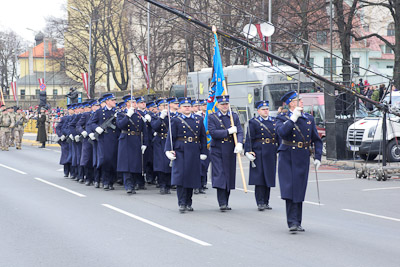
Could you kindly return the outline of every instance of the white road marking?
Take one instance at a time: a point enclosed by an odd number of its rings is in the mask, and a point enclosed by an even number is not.
[[[323,206],[326,205],[321,203],[321,204],[314,202],[308,201],[304,201],[304,203],[314,205],[321,206]],[[277,196],[277,198],[281,198],[281,196]]]
[[[341,210],[351,212],[355,213],[369,216],[385,219],[388,220],[397,221],[395,222],[400,222],[400,219],[390,217],[379,215],[374,214],[370,213],[364,212],[348,209],[343,209]]]
[[[235,189],[240,191],[244,191],[244,189],[242,188],[235,187]],[[255,191],[247,189],[247,192],[254,193],[255,193]],[[207,184],[213,184],[211,182],[207,182]]]
[[[361,191],[372,191],[385,190],[400,189],[400,187],[389,187],[385,188],[376,188],[364,189]]]
[[[314,205],[320,206],[324,206],[324,204],[320,204],[315,202],[308,201],[304,201],[304,203]]]
[[[343,181],[350,180],[354,180],[357,178],[342,178],[340,179],[320,179],[317,181],[322,182],[328,182]],[[310,180],[307,182],[316,182],[316,180]]]
[[[192,237],[177,231],[173,230],[169,228],[156,223],[133,214],[118,208],[108,204],[102,204],[103,206],[113,210],[120,213],[137,220],[150,225],[159,229],[170,233],[188,240],[201,245],[204,246],[212,246],[212,245],[208,243]]]
[[[82,194],[69,189],[58,185],[47,181],[43,179],[39,178],[34,178],[39,181],[47,184],[60,189],[75,195],[79,197],[85,197],[87,196]]]
[[[27,173],[24,172],[8,166],[1,164],[0,165],[1,167],[11,170],[18,173],[26,175]]]

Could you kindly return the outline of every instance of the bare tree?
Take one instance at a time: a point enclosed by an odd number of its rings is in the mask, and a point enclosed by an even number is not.
[[[391,42],[383,36],[377,33],[373,33],[363,36],[362,36],[357,32],[354,31],[350,34],[358,41],[370,38],[375,37],[379,39],[384,42],[386,46],[387,46],[394,51],[395,59],[394,65],[393,76],[394,84],[396,88],[400,88],[400,1],[393,0],[379,1],[373,1],[359,0],[360,4],[362,4],[361,8],[366,7],[382,7],[387,9],[390,13],[393,19],[395,28],[395,42],[393,43]]]
[[[17,80],[17,75],[16,62],[17,55],[23,51],[22,44],[22,38],[16,35],[16,33],[12,31],[5,32],[1,31],[0,34],[0,77],[1,89],[4,93],[9,94],[9,84],[13,81]]]

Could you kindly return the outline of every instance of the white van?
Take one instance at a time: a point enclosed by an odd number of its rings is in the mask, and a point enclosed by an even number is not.
[[[350,151],[354,151],[359,154],[360,157],[365,160],[374,160],[382,151],[382,142],[383,138],[382,127],[382,113],[376,110],[363,119],[360,120],[349,126],[347,133],[347,147]],[[400,160],[400,136],[400,117],[392,114],[387,114],[387,142],[386,153],[388,161],[396,162]],[[392,108],[400,108],[400,92],[396,91],[392,93]],[[387,96],[384,101],[389,102],[391,96]]]

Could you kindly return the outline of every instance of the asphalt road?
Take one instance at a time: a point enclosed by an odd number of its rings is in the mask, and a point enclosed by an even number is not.
[[[303,226],[307,232],[290,235],[287,230],[284,201],[279,198],[279,188],[274,188],[271,193],[271,211],[257,212],[252,185],[247,194],[243,193],[239,172],[237,178],[237,189],[232,193],[230,203],[232,211],[221,213],[218,208],[215,189],[209,188],[206,195],[195,195],[193,203],[194,212],[179,215],[175,191],[170,195],[160,195],[154,185],[132,196],[127,195],[121,186],[117,186],[116,190],[107,192],[80,184],[69,179],[65,179],[58,164],[60,149],[54,147],[43,149],[25,145],[21,151],[0,152],[0,266],[209,266],[400,266],[400,179],[391,179],[385,182],[355,179],[354,171],[331,170],[324,168],[318,173],[321,201],[321,206],[318,205],[315,174],[311,172],[307,195],[303,210]],[[248,172],[248,161],[244,163],[246,176]]]

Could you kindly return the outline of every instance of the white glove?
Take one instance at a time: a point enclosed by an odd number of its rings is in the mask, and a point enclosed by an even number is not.
[[[117,118],[118,113],[116,111],[116,114],[115,112],[113,116],[116,118]]]
[[[61,141],[64,141],[65,139],[65,135],[63,135],[60,137]]]
[[[157,136],[157,132],[154,132],[153,136],[155,136],[153,137]]]
[[[148,122],[151,122],[151,116],[148,114],[146,114],[145,117]]]
[[[200,159],[202,160],[206,160],[207,159],[207,155],[203,154],[200,154]]]
[[[316,170],[318,170],[321,164],[321,161],[317,159],[316,160],[315,158],[314,163]]]
[[[145,124],[147,121],[145,117],[146,116],[142,116],[142,119]]]
[[[165,154],[166,155],[168,159],[173,160],[177,159],[176,158],[175,151],[166,151]]]
[[[76,135],[75,137],[75,141],[78,142],[79,142],[79,135]]]
[[[144,154],[146,150],[147,146],[143,145],[141,147],[142,154]]]
[[[89,136],[90,139],[94,141],[95,139],[96,141],[94,134],[95,133],[90,133]]]
[[[248,152],[246,152],[245,155],[250,161],[254,161],[256,158],[252,153]]]
[[[69,137],[71,140],[74,140],[74,138],[72,134],[70,134]]]
[[[160,118],[163,119],[168,115],[168,111],[167,110],[163,110],[162,112],[161,110]]]
[[[104,131],[101,127],[97,127],[95,130],[99,135],[103,133]]]
[[[87,131],[84,131],[81,133],[84,138],[86,138],[88,135]]]
[[[230,134],[237,133],[237,127],[235,126],[231,126],[233,127],[228,128],[228,133]]]
[[[299,117],[301,116],[301,111],[302,113],[303,108],[299,107],[296,107],[293,112],[293,113],[290,118],[290,120],[293,120],[291,121],[296,122]]]
[[[134,109],[130,108],[129,110],[128,108],[127,115],[129,117],[131,117],[134,113]]]
[[[237,143],[237,144],[234,149],[234,153],[239,153],[240,154],[243,150],[243,144],[241,143]]]

